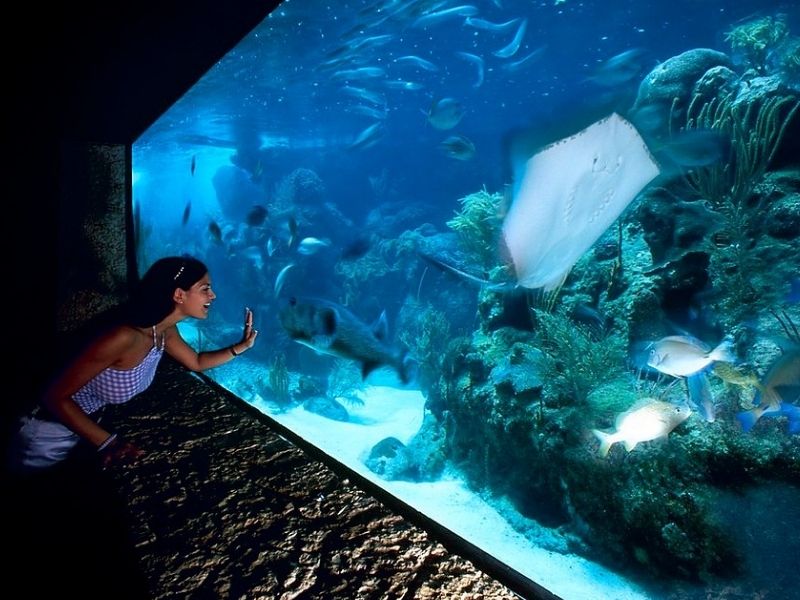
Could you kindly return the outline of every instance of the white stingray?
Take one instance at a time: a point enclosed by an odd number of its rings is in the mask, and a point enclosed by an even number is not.
[[[548,292],[560,286],[577,260],[589,249],[640,192],[660,171],[645,143],[631,123],[614,113],[576,134],[551,144],[527,160],[517,194],[503,222],[503,237],[513,262],[518,285],[528,288],[542,288]]]

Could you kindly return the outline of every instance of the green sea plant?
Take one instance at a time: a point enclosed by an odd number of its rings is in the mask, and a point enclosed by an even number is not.
[[[284,356],[280,354],[273,359],[269,374],[269,383],[276,402],[282,405],[286,404],[290,401],[289,390],[289,375]]]
[[[768,54],[776,48],[785,40],[789,33],[786,15],[779,14],[774,16],[767,16],[742,23],[725,33],[725,41],[729,43],[733,52],[741,56],[747,66],[754,68],[761,72],[766,71]]]
[[[440,371],[447,344],[450,337],[450,324],[444,312],[438,310],[428,303],[422,304],[415,300],[411,300],[402,307],[399,317],[399,339],[408,349],[419,365],[419,379],[423,382],[432,382]]]
[[[728,158],[711,165],[691,170],[686,176],[688,184],[701,197],[709,201],[714,209],[721,211],[739,210],[765,172],[780,146],[788,126],[800,107],[800,102],[795,95],[769,96],[750,102],[736,102],[733,93],[721,98],[715,98],[700,104],[701,96],[696,94],[687,110],[686,130],[712,130],[731,142]]]
[[[585,404],[592,390],[621,375],[625,362],[625,348],[621,339],[610,332],[598,332],[576,323],[562,310],[549,311],[534,309],[537,324],[537,345],[544,352],[539,364],[545,395],[560,404]]]
[[[327,396],[332,399],[343,399],[349,402],[354,402],[354,391],[363,388],[363,383],[361,373],[354,361],[338,358],[333,361],[333,365],[327,379]]]
[[[684,178],[692,191],[707,202],[710,209],[720,216],[719,230],[708,240],[707,249],[710,255],[715,287],[723,293],[720,304],[732,322],[740,321],[759,304],[768,300],[757,287],[757,275],[773,251],[764,241],[765,221],[769,208],[765,195],[755,196],[753,192],[762,180],[783,139],[789,124],[796,116],[800,107],[800,101],[793,95],[763,97],[752,102],[735,102],[732,94],[722,98],[715,98],[700,105],[697,95],[688,108],[686,129],[713,130],[730,140],[730,152],[726,160],[689,171]]]
[[[459,241],[470,256],[470,260],[486,268],[496,265],[496,244],[500,228],[503,199],[503,195],[498,193],[490,194],[485,188],[478,192],[473,193],[459,199],[462,208],[445,224],[458,234]]]

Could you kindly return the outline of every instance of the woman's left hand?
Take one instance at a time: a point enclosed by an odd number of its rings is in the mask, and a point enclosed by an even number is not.
[[[243,337],[241,341],[237,346],[237,350],[242,351],[252,348],[255,342],[258,332],[253,325],[253,311],[249,308],[245,308],[245,317],[243,333]]]

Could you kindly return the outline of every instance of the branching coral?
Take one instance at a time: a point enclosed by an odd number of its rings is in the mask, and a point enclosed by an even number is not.
[[[768,16],[746,22],[733,28],[725,34],[725,41],[729,42],[733,52],[740,55],[747,66],[763,72],[766,68],[767,58],[771,50],[773,50],[782,43],[789,33],[786,16],[779,14],[774,17]]]
[[[269,384],[274,396],[275,401],[279,404],[284,405],[288,403],[290,399],[289,392],[289,375],[284,356],[279,353],[274,359],[269,372]]]
[[[421,305],[414,300],[404,305],[399,316],[400,331],[399,338],[408,349],[419,365],[419,377],[422,382],[432,381],[440,371],[447,343],[450,338],[450,324],[444,313],[435,309],[429,304]]]
[[[351,360],[341,359],[335,359],[330,373],[327,380],[327,394],[330,399],[344,399],[348,401],[353,401],[355,397],[352,392],[359,389],[363,386],[362,376],[355,362]]]
[[[698,106],[699,96],[695,96],[687,111],[687,130],[711,130],[717,132],[730,141],[731,146],[729,159],[687,173],[688,183],[700,196],[707,199],[716,210],[725,210],[727,206],[739,209],[763,174],[776,154],[788,126],[800,107],[800,103],[795,96],[774,96],[751,102],[735,102],[732,94],[720,99],[715,98]]]
[[[768,208],[763,197],[755,201],[753,191],[762,179],[782,140],[790,122],[794,119],[800,108],[800,103],[795,96],[774,96],[747,103],[737,102],[730,95],[721,99],[713,99],[698,107],[697,96],[687,111],[687,129],[714,130],[729,139],[731,147],[728,160],[691,171],[686,176],[687,183],[696,194],[708,201],[710,208],[722,217],[721,226],[708,248],[716,278],[715,286],[725,294],[722,303],[731,320],[735,322],[746,316],[763,297],[754,285],[755,275],[762,267],[765,252],[771,251],[762,244],[765,216]]]
[[[562,311],[550,312],[534,310],[539,326],[537,330],[538,344],[544,354],[540,362],[542,379],[546,396],[571,404],[584,403],[592,390],[619,375],[623,370],[625,355],[623,344],[617,335],[605,335],[598,338],[595,331],[577,324]]]
[[[496,265],[496,243],[500,227],[500,219],[503,196],[499,194],[490,194],[484,189],[459,199],[462,209],[446,224],[457,233],[460,241],[472,260],[486,268]]]

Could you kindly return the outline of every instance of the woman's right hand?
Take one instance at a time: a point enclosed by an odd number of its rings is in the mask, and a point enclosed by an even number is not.
[[[135,445],[121,437],[117,437],[105,448],[101,452],[101,467],[106,468],[114,464],[132,464],[138,461],[139,458],[145,453]]]

